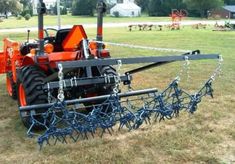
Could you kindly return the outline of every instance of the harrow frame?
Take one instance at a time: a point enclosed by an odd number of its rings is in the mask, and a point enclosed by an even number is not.
[[[166,64],[170,62],[190,60],[214,59],[219,59],[221,55],[217,54],[195,54],[197,55],[171,56],[164,56],[146,57],[128,58],[98,59],[94,59],[82,61],[77,61],[61,62],[57,63],[57,67],[60,63],[63,69],[82,68],[83,67],[90,68],[93,66],[117,65],[128,64],[153,63],[154,63],[154,66],[158,66],[157,63]],[[66,79],[62,81],[63,84],[63,88],[68,88],[86,85],[91,84],[103,84],[114,83],[117,77],[114,76],[102,76],[98,77],[94,77],[78,78]],[[132,70],[128,71],[123,75],[118,77],[121,83],[122,81],[124,85],[128,85],[131,83],[132,77],[130,73],[134,72],[134,73],[141,71],[152,68],[148,66],[144,68],[142,67]],[[108,98],[111,95],[105,95],[101,96],[88,98],[83,98],[75,100],[69,100],[65,101],[65,105],[73,105],[78,103],[82,103],[86,102],[99,100]],[[48,104],[42,104],[27,106],[19,107],[19,111],[27,111],[40,109],[45,108],[49,108],[54,105],[52,102]],[[132,92],[119,94],[118,96],[123,97],[139,95],[152,93],[158,91],[155,89],[147,89],[143,90],[137,91]],[[47,92],[51,89],[59,88],[59,81],[55,82],[50,82],[45,84],[44,88]]]

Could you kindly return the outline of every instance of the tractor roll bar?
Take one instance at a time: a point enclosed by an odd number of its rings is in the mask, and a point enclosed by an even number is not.
[[[40,56],[44,55],[44,25],[43,14],[47,13],[46,12],[46,7],[44,2],[42,1],[44,0],[39,0],[37,11],[38,13],[38,33],[39,45],[37,55]]]

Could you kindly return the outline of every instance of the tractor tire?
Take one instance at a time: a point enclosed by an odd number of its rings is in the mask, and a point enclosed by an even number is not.
[[[117,72],[116,71],[113,67],[109,66],[103,66],[100,71],[101,75],[112,76],[117,76]],[[113,90],[113,89],[115,86],[115,84],[106,84],[105,87],[104,85],[102,90],[101,88],[101,93],[102,91],[105,92],[101,94],[110,94]]]
[[[13,76],[12,72],[8,72],[6,76],[6,85],[8,94],[12,99],[16,100],[17,98],[17,85],[13,80]]]
[[[42,104],[48,103],[47,94],[44,92],[42,87],[44,83],[44,78],[45,80],[46,76],[38,67],[34,66],[26,66],[22,68],[20,79],[19,77],[18,82],[17,88],[18,100],[18,105],[20,106],[24,106]],[[23,123],[25,127],[30,128],[32,122],[29,111],[20,112],[20,115]],[[39,130],[43,129],[42,125],[36,125],[32,128],[35,130]],[[43,120],[42,116],[38,115],[34,117],[37,121],[42,122]],[[39,114],[44,112],[48,109],[43,109],[35,111],[35,114]]]
[[[98,89],[97,87],[96,93],[95,93],[90,94],[93,95],[90,97],[96,96],[107,95],[113,93],[113,90],[115,86],[115,84],[104,84],[106,85],[101,85]],[[116,76],[117,74],[116,70],[113,67],[109,66],[102,66],[104,67],[100,68],[100,74],[104,76],[104,75],[109,76]],[[84,103],[85,107],[86,105],[86,109],[88,113],[92,111],[93,107],[90,107],[97,104],[101,104],[105,102],[102,100],[98,101]],[[102,111],[108,113],[112,112],[112,109],[111,108],[110,109],[106,109],[105,111]],[[106,106],[103,107],[106,108]]]

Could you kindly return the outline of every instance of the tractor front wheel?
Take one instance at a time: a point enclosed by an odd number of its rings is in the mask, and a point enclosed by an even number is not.
[[[34,105],[48,103],[47,96],[47,95],[43,90],[44,80],[46,76],[38,67],[34,66],[26,66],[22,68],[20,77],[18,80],[17,90],[18,98],[18,105],[22,107],[23,106]],[[29,129],[32,124],[32,119],[30,116],[30,111],[21,111],[20,114],[23,124]],[[43,117],[39,114],[46,111],[46,109],[45,109],[37,111],[33,111],[35,115],[34,118],[35,119],[39,122],[43,122]],[[38,130],[43,129],[42,125],[35,124],[33,128],[33,129]]]

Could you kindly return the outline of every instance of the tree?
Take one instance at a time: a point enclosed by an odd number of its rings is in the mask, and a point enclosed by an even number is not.
[[[162,4],[163,4],[162,0],[150,0],[149,3],[148,7],[149,11],[147,12],[149,12],[149,16],[162,16]]]
[[[33,7],[31,1],[32,0],[20,0],[20,2],[23,6],[23,11],[21,13],[22,16],[27,16],[25,15],[30,14],[31,17],[33,14]]]
[[[148,12],[148,8],[149,0],[135,0],[136,4],[142,8],[140,9],[144,12]]]
[[[235,5],[235,0],[224,0],[224,3],[227,5]]]
[[[71,8],[70,9],[72,8],[72,4],[73,0],[62,0],[60,1],[62,5],[63,6],[67,8]]]
[[[171,12],[172,9],[185,9],[186,7],[186,6],[183,2],[183,0],[149,0],[149,5],[148,7],[149,11],[149,15],[152,16],[169,16]]]
[[[96,6],[96,0],[73,0],[72,9],[72,15],[88,15],[92,16],[94,15],[94,11]]]
[[[63,15],[67,15],[67,10],[66,5],[64,6],[60,6],[60,14]],[[52,8],[53,10],[53,14],[57,15],[57,4],[54,4],[56,5]]]
[[[188,9],[191,10],[197,11],[200,15],[201,17],[205,17],[207,14],[207,13],[210,9],[214,9],[222,6],[223,4],[223,0],[184,0],[185,4],[186,4]]]
[[[20,2],[23,6],[23,10],[28,9],[30,8],[31,4],[31,0],[20,0]]]
[[[1,0],[0,3],[0,13],[4,13],[7,19],[8,17],[8,13],[11,12],[13,14],[18,15],[18,13],[22,11],[22,4],[18,1],[20,0]]]

